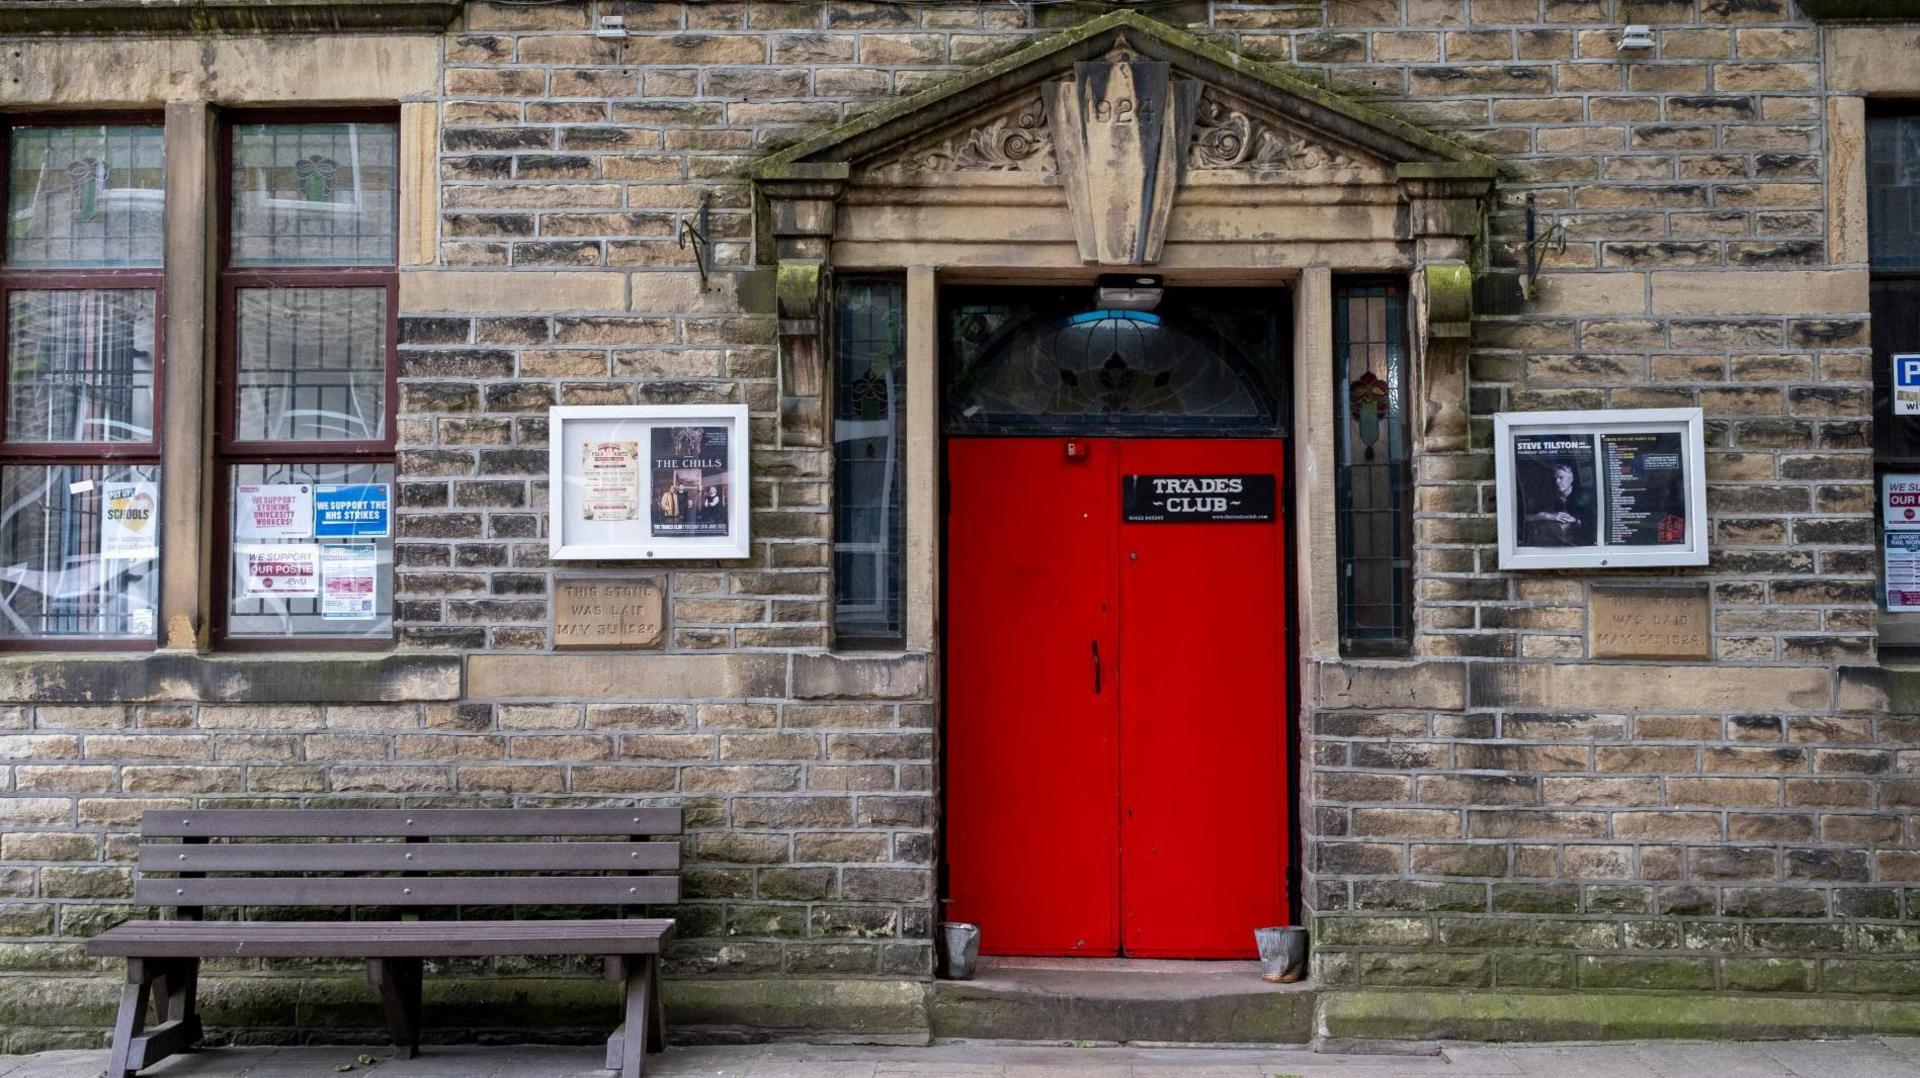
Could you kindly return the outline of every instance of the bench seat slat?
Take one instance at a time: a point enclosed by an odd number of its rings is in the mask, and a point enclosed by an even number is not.
[[[145,844],[139,847],[138,867],[144,872],[499,871],[638,870],[676,869],[680,863],[680,849],[676,842],[477,842],[403,843],[398,842]]]
[[[169,906],[267,906],[598,905],[671,904],[679,901],[679,877],[663,876],[601,877],[362,877],[163,879],[141,876],[134,887],[134,903]]]
[[[673,933],[673,921],[665,919],[413,922],[294,922],[128,921],[87,941],[89,955],[156,958],[177,957],[428,957],[501,955],[656,954]]]
[[[625,809],[430,809],[408,810],[360,809],[272,809],[150,810],[142,814],[141,830],[145,837],[331,837],[354,838],[391,837],[500,837],[631,836],[680,834],[683,814],[678,806]]]

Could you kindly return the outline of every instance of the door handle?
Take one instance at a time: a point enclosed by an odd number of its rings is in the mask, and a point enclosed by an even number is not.
[[[1098,643],[1097,639],[1090,642],[1092,657],[1093,689],[1094,694],[1100,694],[1102,685],[1102,665]]]

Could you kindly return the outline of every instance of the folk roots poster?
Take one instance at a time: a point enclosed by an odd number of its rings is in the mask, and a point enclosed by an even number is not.
[[[600,441],[587,443],[583,448],[582,477],[584,482],[583,519],[590,521],[631,521],[636,519],[639,505],[639,443],[632,441]]]
[[[729,428],[723,425],[659,426],[651,431],[651,495],[653,504],[651,534],[657,537],[727,536],[730,527],[729,452]]]

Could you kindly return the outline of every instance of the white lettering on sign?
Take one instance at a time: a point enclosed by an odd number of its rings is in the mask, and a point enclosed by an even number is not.
[[[1275,520],[1276,477],[1269,474],[1234,475],[1131,475],[1123,477],[1122,506],[1124,521],[1139,523],[1200,523],[1263,522]]]
[[[1893,393],[1894,415],[1920,415],[1920,353],[1897,353],[1892,356],[1894,378]]]
[[[1243,480],[1237,477],[1203,478],[1171,477],[1157,477],[1152,480],[1155,494],[1237,494],[1243,491]]]

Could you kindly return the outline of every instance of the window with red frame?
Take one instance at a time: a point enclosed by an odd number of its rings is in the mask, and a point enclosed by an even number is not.
[[[220,637],[233,646],[295,638],[344,646],[382,646],[392,638],[392,586],[398,145],[396,116],[387,112],[230,115],[223,125],[219,377],[216,447],[220,512],[227,526],[216,614]]]
[[[158,410],[161,351],[159,308],[163,262],[164,138],[159,117],[67,115],[9,119],[0,146],[8,222],[0,262],[0,352],[7,362],[0,403],[0,647],[146,647],[154,642],[159,595],[160,485]]]

